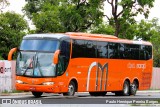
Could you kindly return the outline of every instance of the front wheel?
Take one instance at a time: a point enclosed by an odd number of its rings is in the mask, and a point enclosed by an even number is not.
[[[42,92],[32,92],[32,93],[36,98],[41,97],[41,95],[44,93]]]
[[[63,93],[64,96],[74,96],[76,88],[75,85],[76,84],[72,81],[71,81],[68,87],[68,92],[67,93]]]

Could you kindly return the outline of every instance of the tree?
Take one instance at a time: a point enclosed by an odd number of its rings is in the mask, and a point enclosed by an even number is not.
[[[160,67],[160,45],[159,40],[160,42],[160,35],[159,37],[160,33],[160,32],[154,31],[153,34],[155,34],[151,37],[151,41],[153,45],[153,55],[154,63],[154,67]]]
[[[152,29],[151,27],[152,31],[150,34],[152,34],[150,40],[152,42],[153,46],[153,53],[154,63],[154,67],[160,67],[160,41],[159,43],[160,39],[160,25],[158,24],[159,20],[156,18],[155,18],[149,23],[152,23]]]
[[[99,24],[99,26],[97,26],[91,29],[91,33],[101,34],[114,35],[115,29],[111,26],[105,23],[101,23],[103,24]]]
[[[5,13],[1,13],[0,16],[0,54],[1,58],[6,59],[7,59],[8,53],[10,49],[14,47],[18,47],[22,38],[25,34],[25,30],[26,30],[28,26],[27,27],[27,22],[25,21],[21,15],[11,12],[7,12]]]
[[[153,28],[152,28],[153,26],[152,21],[148,21],[142,20],[141,21],[133,24],[129,23],[124,23],[122,27],[120,28],[124,30],[119,31],[119,37],[122,38],[133,39],[131,40],[135,39],[140,40],[150,41],[150,39],[153,34],[152,35]]]
[[[93,26],[97,26],[98,24],[102,22],[102,20],[103,12],[101,11],[103,8],[103,0],[59,0],[26,0],[27,3],[23,9],[26,15],[32,20],[35,25],[37,29],[35,30],[38,32],[72,32],[70,31],[76,32],[85,31]]]
[[[115,29],[115,33],[114,35],[118,37],[119,36],[119,32],[124,30],[125,29],[121,29],[125,24],[126,23],[134,24],[135,22],[135,21],[134,17],[138,15],[139,13],[144,15],[147,19],[149,12],[149,8],[153,7],[153,4],[154,0],[106,0],[109,5],[110,3],[110,5],[112,9],[112,15],[111,19],[110,17],[106,15],[106,16],[108,19],[110,23]],[[121,9],[120,11],[119,13],[119,9]]]

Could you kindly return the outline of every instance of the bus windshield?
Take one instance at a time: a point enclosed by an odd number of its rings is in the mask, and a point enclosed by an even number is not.
[[[38,77],[43,77],[50,76],[48,77],[55,76],[56,73],[55,66],[52,62],[53,56],[54,56],[54,52],[58,49],[58,40],[23,40],[21,46],[20,45],[20,50],[18,54],[17,63],[17,67],[16,74],[19,75],[27,76]]]

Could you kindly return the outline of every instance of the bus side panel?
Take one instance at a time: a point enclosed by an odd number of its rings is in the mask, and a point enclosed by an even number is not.
[[[120,80],[123,80],[121,76],[123,75],[123,71],[122,70],[118,70],[120,69],[115,62],[116,61],[108,61],[108,59],[91,59],[75,58],[70,60],[70,64],[69,66],[71,67],[69,73],[69,78],[73,77],[77,78],[78,82],[78,90],[79,92],[92,91],[108,91],[113,90],[111,91],[120,90],[122,89],[122,85]],[[95,62],[99,62],[99,65],[100,63],[102,68],[101,68],[97,66],[92,66],[94,67],[90,68],[94,63]],[[104,66],[106,64],[109,66]],[[118,65],[121,66],[123,65]]]
[[[153,65],[153,60],[147,60],[145,63],[145,64],[144,68],[142,64],[141,67],[142,68],[141,75],[141,80],[139,86],[139,90],[146,90],[150,88],[151,84],[152,77]]]
[[[126,79],[127,79],[132,83],[134,79],[137,79],[139,83],[139,88],[140,90],[147,89],[150,87],[152,71],[152,63],[151,65],[152,60],[144,61],[128,60],[108,59],[103,59],[85,58],[73,58],[75,59],[71,59],[70,62],[68,73],[69,78],[76,78],[78,83],[78,90],[79,92],[92,91],[119,91],[123,89],[123,84]],[[95,67],[94,64],[95,62],[99,62],[97,63],[101,64],[102,68],[101,68],[95,65]],[[108,68],[106,68],[103,66],[107,63],[108,64]],[[93,66],[92,68],[90,68],[92,64]],[[89,67],[90,69],[90,74],[89,71]],[[101,74],[103,71],[103,75]],[[107,69],[107,73],[106,71]]]

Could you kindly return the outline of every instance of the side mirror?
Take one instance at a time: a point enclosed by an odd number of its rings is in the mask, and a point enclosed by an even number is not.
[[[54,54],[53,61],[54,64],[58,64],[58,62],[60,50],[56,50]]]
[[[17,48],[12,48],[9,52],[8,57],[8,61],[11,61],[12,60],[13,52],[14,54],[17,50]]]

